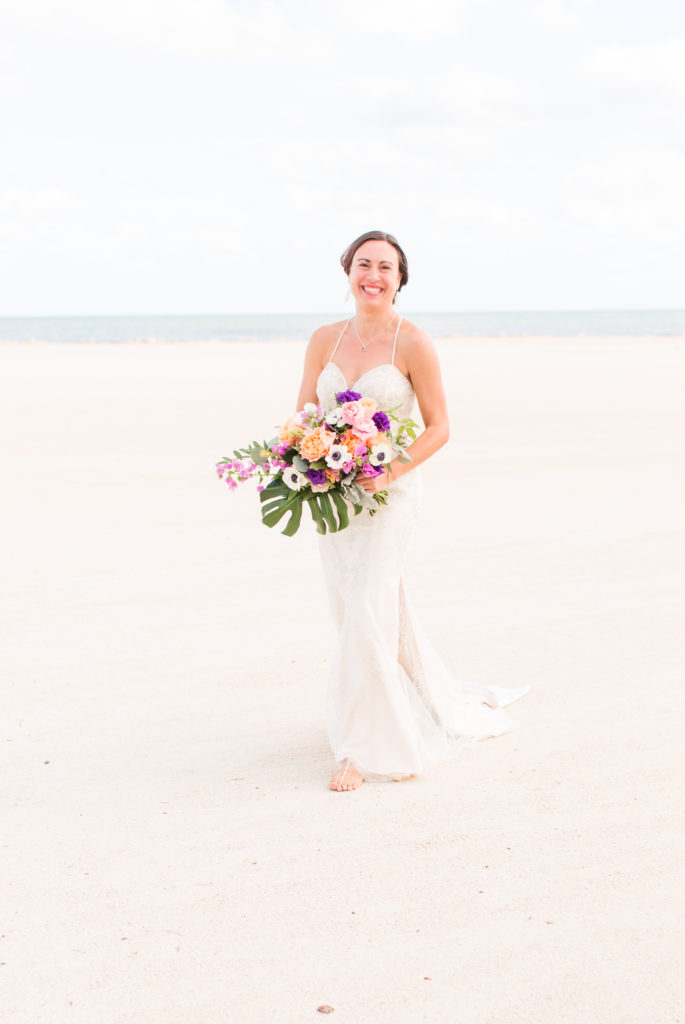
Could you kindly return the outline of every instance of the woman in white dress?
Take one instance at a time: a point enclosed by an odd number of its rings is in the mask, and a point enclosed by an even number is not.
[[[410,463],[392,462],[380,476],[362,480],[367,493],[389,488],[388,504],[372,517],[365,512],[351,519],[348,528],[319,539],[325,579],[339,640],[328,685],[327,712],[330,739],[337,766],[329,787],[339,792],[357,789],[363,782],[399,780],[421,772],[454,754],[461,745],[508,731],[517,724],[499,709],[527,692],[457,683],[411,615],[402,580],[402,567],[420,504],[421,480],[417,468],[449,439],[449,427],[446,401],[437,354],[427,334],[395,312],[395,296],[408,281],[407,259],[395,237],[371,230],[354,241],[340,258],[357,311],[350,320],[318,328],[308,345],[297,409],[312,401],[328,410],[336,406],[336,393],[352,389],[375,399],[380,409],[396,409],[400,417],[410,416],[416,398],[425,428],[409,449]]]

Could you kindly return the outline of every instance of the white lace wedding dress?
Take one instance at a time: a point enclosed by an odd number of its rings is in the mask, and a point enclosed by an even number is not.
[[[421,490],[420,470],[416,468],[391,485],[388,505],[372,516],[365,512],[351,518],[349,528],[319,538],[326,586],[339,635],[338,649],[333,653],[327,700],[328,733],[337,764],[348,760],[366,780],[390,781],[425,772],[429,767],[452,756],[460,746],[509,731],[518,724],[500,709],[522,696],[529,687],[514,690],[457,682],[413,617],[402,581],[403,565],[419,509]],[[326,412],[336,406],[336,393],[350,387],[375,399],[380,409],[396,408],[400,417],[411,416],[415,398],[411,384],[394,363],[380,364],[349,385],[332,357],[317,381],[318,401]]]

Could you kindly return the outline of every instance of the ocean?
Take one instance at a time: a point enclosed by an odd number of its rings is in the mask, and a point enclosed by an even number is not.
[[[112,316],[0,318],[0,342],[98,343],[209,341],[229,342],[252,341],[304,340],[321,324],[344,319],[348,313],[208,315],[186,316]],[[401,312],[416,323],[435,339],[453,336],[492,336],[543,335],[560,336],[685,335],[685,310],[576,310],[566,311]]]

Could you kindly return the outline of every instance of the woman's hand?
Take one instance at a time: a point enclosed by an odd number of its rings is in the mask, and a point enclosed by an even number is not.
[[[386,489],[390,483],[390,477],[388,471],[384,470],[382,473],[374,477],[365,477],[359,473],[355,482],[365,491],[371,494]]]

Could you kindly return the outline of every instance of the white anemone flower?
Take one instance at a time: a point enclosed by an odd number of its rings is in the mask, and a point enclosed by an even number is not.
[[[325,418],[326,422],[331,426],[335,426],[339,424],[343,421],[343,412],[340,407],[336,407],[328,412]]]
[[[325,457],[326,464],[332,469],[338,469],[350,460],[350,455],[346,446],[340,444],[334,443],[329,450]]]
[[[303,410],[305,413],[310,414],[316,413],[318,407],[313,403],[309,402],[304,404]]]
[[[282,478],[284,483],[291,489],[298,492],[308,481],[307,477],[293,466],[290,466],[283,470]]]
[[[372,446],[369,457],[369,462],[375,466],[381,466],[390,462],[393,456],[393,449],[387,444],[382,442]]]

